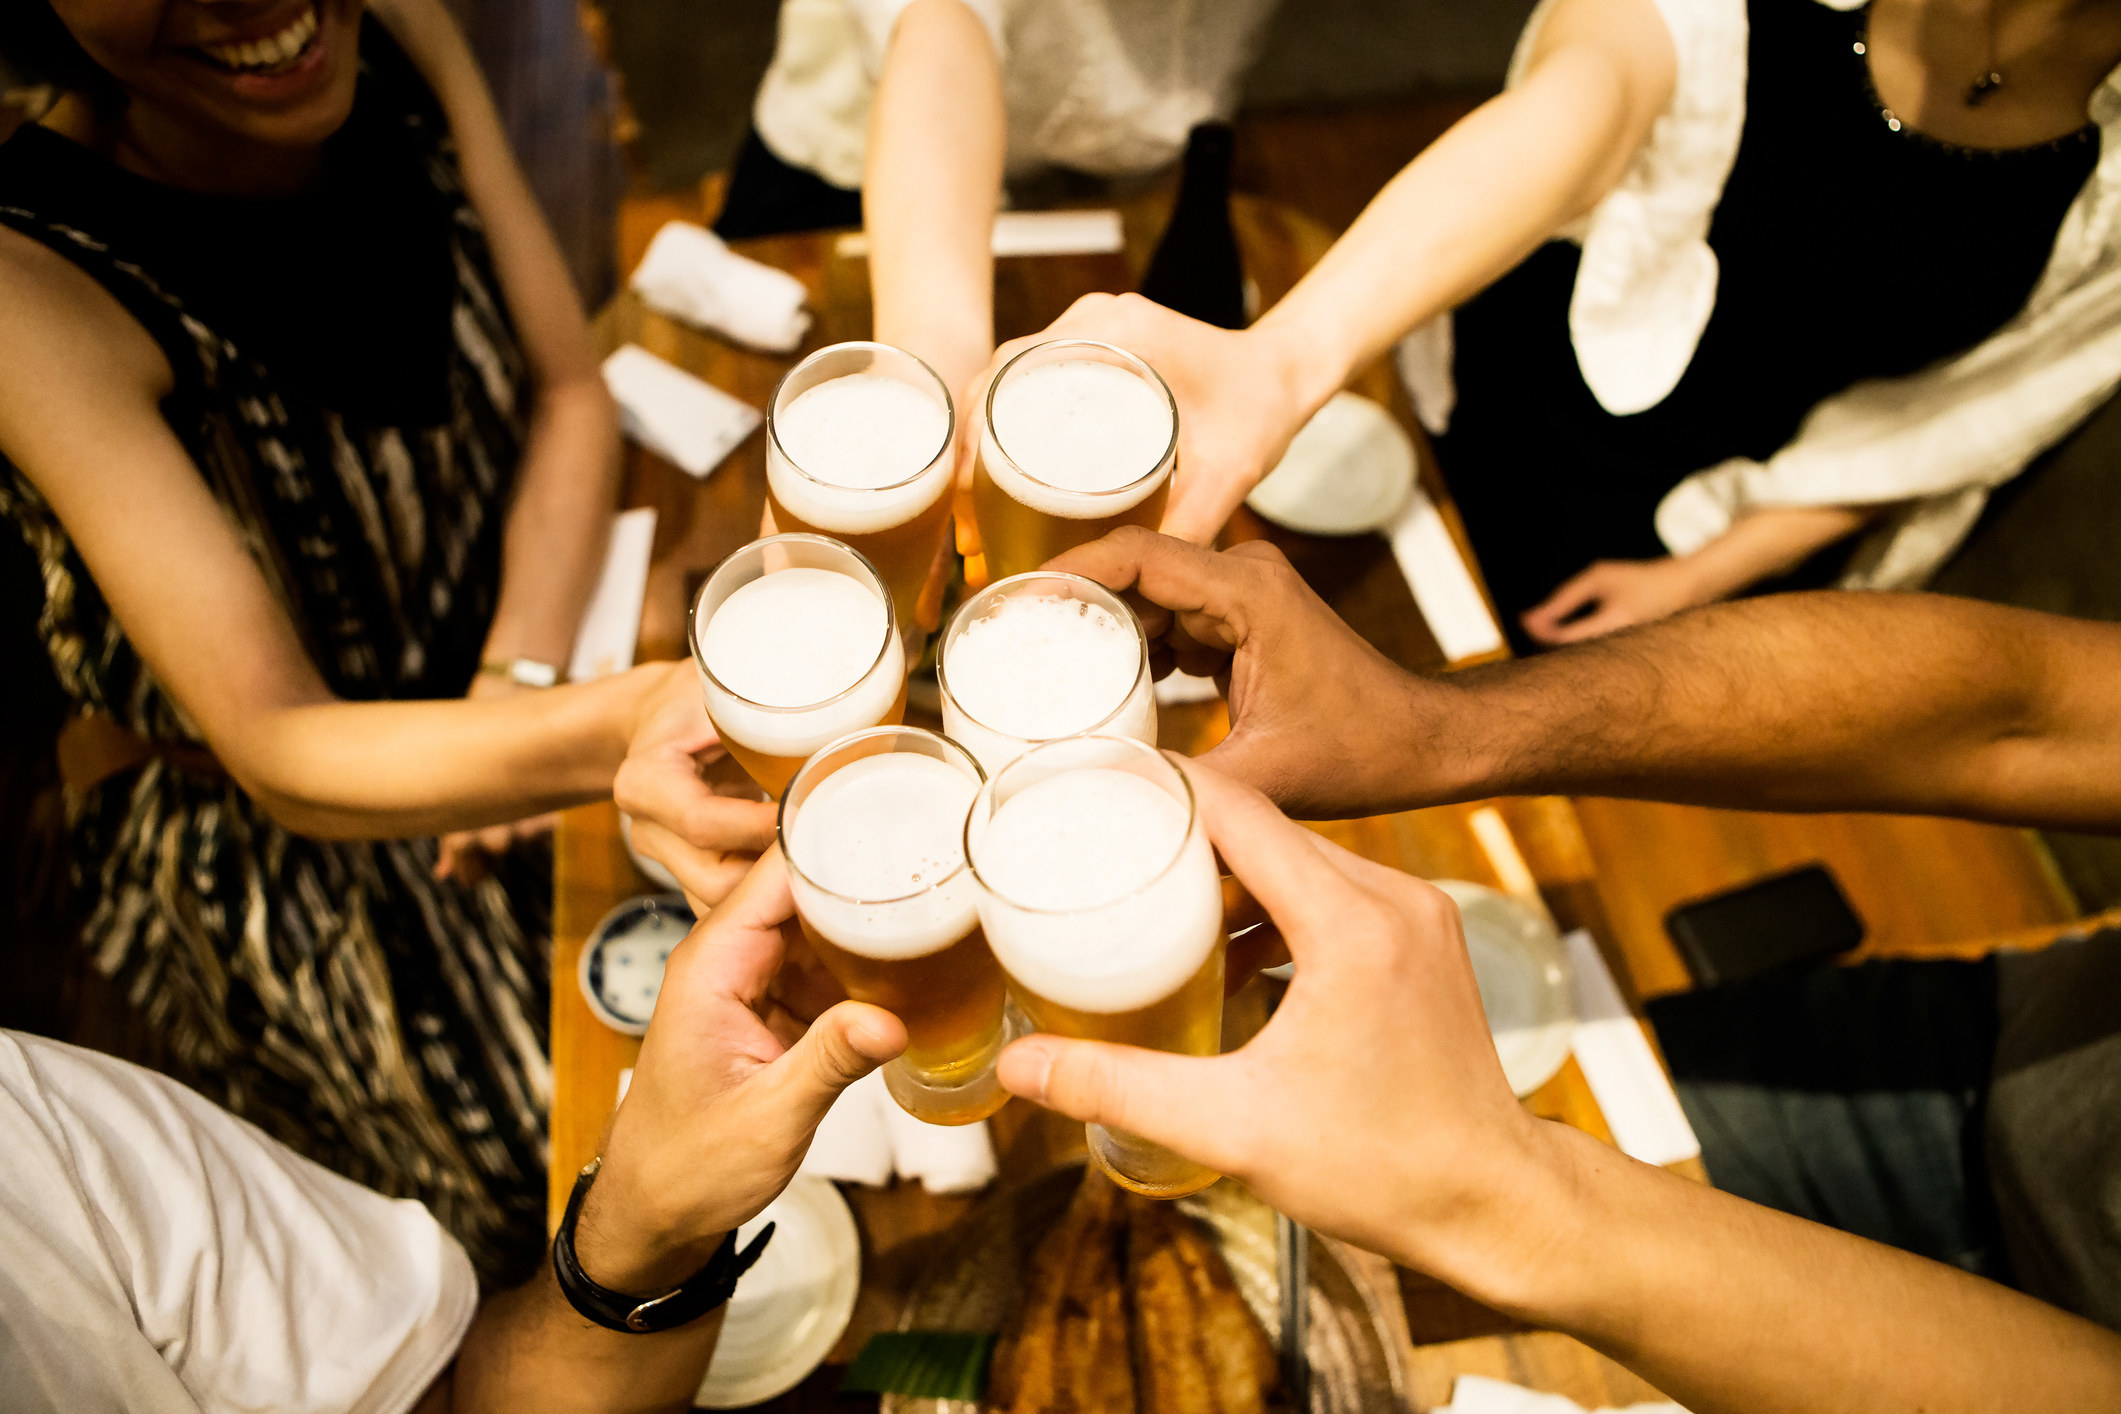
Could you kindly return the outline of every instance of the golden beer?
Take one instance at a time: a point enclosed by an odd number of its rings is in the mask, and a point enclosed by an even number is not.
[[[816,351],[791,370],[775,391],[768,414],[767,461],[769,501],[777,530],[835,537],[869,559],[889,588],[902,631],[911,632],[920,595],[949,530],[953,473],[954,408],[948,389],[931,369],[915,356],[886,344],[850,341]]]
[[[918,728],[887,727],[853,734],[824,747],[796,776],[783,800],[778,830],[801,926],[819,957],[852,998],[889,1009],[907,1026],[909,1048],[884,1068],[885,1085],[906,1112],[933,1124],[966,1124],[990,1115],[1008,1100],[993,1071],[1005,1041],[1006,982],[981,930],[976,887],[963,860],[963,822],[983,779],[975,760],[953,741]]]
[[[1178,418],[1174,399],[1152,367],[1128,352],[1094,340],[1062,339],[1035,345],[1006,364],[990,385],[984,408],[972,499],[990,578],[997,580],[1036,569],[1055,556],[1128,523],[1157,529],[1166,510],[1177,459]]]
[[[979,909],[986,935],[1020,1005],[1037,1028],[1070,1037],[1114,1042],[1191,1055],[1214,1055],[1220,1048],[1225,944],[1221,886],[1185,775],[1152,747],[1126,738],[1091,736],[1059,739],[1032,748],[993,778],[974,803],[967,827],[968,858],[981,886]],[[1215,1182],[1216,1173],[1138,1136],[1091,1124],[1086,1132],[1093,1158],[1117,1183],[1149,1197],[1179,1197]]]
[[[820,746],[851,731],[902,720],[906,698],[905,659],[889,592],[867,559],[834,540],[805,534],[782,534],[756,541],[727,557],[702,587],[692,611],[689,638],[709,717],[728,751],[765,792],[778,798],[803,762]]]

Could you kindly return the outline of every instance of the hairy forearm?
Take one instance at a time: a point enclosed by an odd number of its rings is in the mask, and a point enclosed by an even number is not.
[[[1499,1218],[1467,1271],[1454,1274],[1469,1290],[1533,1324],[1574,1334],[1635,1371],[1697,1414],[1873,1414],[1902,1410],[1942,1414],[2012,1408],[2085,1412],[2121,1408],[2121,1336],[1994,1283],[1918,1257],[1779,1213],[1636,1162],[1579,1133],[1547,1125],[1550,1159],[1522,1197],[1528,1208]]]
[[[914,0],[896,23],[871,112],[863,195],[864,217],[869,240],[876,338],[906,348],[932,364],[957,395],[985,363],[993,344],[991,231],[1000,193],[1006,134],[999,59],[983,24],[961,0]]]
[[[504,535],[501,593],[483,651],[490,662],[525,657],[566,668],[578,626],[601,573],[620,483],[619,435],[616,411],[600,380],[594,373],[540,391]]]
[[[719,1310],[684,1328],[657,1335],[620,1334],[594,1325],[568,1307],[548,1266],[527,1285],[484,1302],[446,1385],[436,1393],[446,1395],[448,1414],[511,1414],[531,1408],[546,1414],[660,1414],[689,1409],[713,1350],[724,1314]]]
[[[607,796],[648,695],[672,668],[654,663],[597,681],[493,700],[369,702],[317,701],[266,712],[246,730],[240,750],[222,753],[231,770],[273,817],[292,830],[327,838],[391,838],[475,828]]]
[[[1554,653],[1414,684],[1394,755],[1405,801],[1522,792],[1600,794],[1774,810],[1893,810],[2090,829],[2121,828],[2121,703],[2108,686],[2121,678],[2121,629],[1939,596],[1852,594],[1787,595],[1713,607]]]
[[[1320,262],[1254,328],[1304,389],[1304,406],[1313,409],[1410,330],[1477,293],[1595,203],[1618,176],[1631,152],[1630,94],[1623,76],[1598,52],[1573,50],[1546,60],[1524,84],[1486,103],[1450,129],[1390,182]]]

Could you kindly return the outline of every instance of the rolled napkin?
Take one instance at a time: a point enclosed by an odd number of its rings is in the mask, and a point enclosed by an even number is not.
[[[757,410],[639,346],[629,343],[610,355],[601,366],[607,388],[619,406],[623,428],[629,436],[697,478],[704,478],[764,420]]]
[[[1452,1403],[1438,1409],[1435,1414],[1586,1414],[1584,1407],[1564,1396],[1538,1392],[1505,1382],[1475,1375],[1459,1375],[1454,1383]],[[1670,1402],[1645,1402],[1619,1409],[1603,1408],[1593,1414],[1686,1414],[1682,1407]]]
[[[995,1156],[986,1123],[955,1127],[928,1125],[906,1114],[891,1097],[879,1071],[849,1087],[826,1115],[799,1171],[837,1180],[883,1187],[895,1174],[921,1181],[931,1192],[948,1193],[972,1191],[985,1186],[996,1174]]]
[[[684,221],[670,221],[659,230],[628,283],[650,307],[685,322],[710,328],[736,341],[768,351],[786,353],[796,349],[812,321],[803,307],[807,292],[801,281],[786,272],[737,254],[708,229]]]

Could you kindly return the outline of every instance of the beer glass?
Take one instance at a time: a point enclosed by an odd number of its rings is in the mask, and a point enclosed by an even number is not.
[[[966,857],[980,885],[979,913],[990,945],[1034,1029],[1050,1033],[1207,1057],[1220,1050],[1225,946],[1221,890],[1212,851],[1185,775],[1151,746],[1120,737],[1081,736],[1036,745],[991,779],[976,798],[966,826]],[[1183,1196],[1215,1182],[1216,1173],[1135,1135],[1091,1124],[1086,1132],[1092,1157],[1115,1181],[1135,1192],[1162,1198]]]
[[[1006,983],[981,930],[976,885],[963,859],[964,821],[984,778],[974,758],[954,741],[918,728],[888,726],[846,735],[817,752],[795,777],[781,803],[778,832],[801,925],[815,951],[852,998],[889,1009],[905,1024],[910,1042],[902,1056],[883,1067],[886,1087],[904,1110],[927,1123],[971,1124],[997,1111],[1009,1098],[995,1077],[995,1059],[1009,1038],[1004,1025]]]
[[[1088,732],[1130,737],[1154,746],[1157,722],[1148,645],[1138,618],[1120,598],[1088,578],[1044,570],[1001,580],[968,599],[952,617],[940,644],[937,667],[945,732],[972,752],[990,777],[1039,741]]]
[[[907,692],[904,654],[888,589],[867,559],[836,540],[792,532],[756,541],[726,557],[702,587],[691,611],[688,636],[710,719],[730,753],[760,787],[777,799],[806,759],[820,747],[847,732],[903,720]]]
[[[991,578],[1000,579],[1035,569],[1069,548],[1095,540],[1121,524],[1160,525],[1177,459],[1178,417],[1175,402],[1160,376],[1140,358],[1107,343],[1064,338],[1035,345],[1009,361],[992,380],[985,402],[973,492],[974,509]]]
[[[782,379],[770,402],[767,423],[767,490],[777,530],[829,535],[868,557],[890,589],[902,631],[912,632],[917,601],[949,528],[953,471],[954,405],[944,382],[916,356],[881,342],[849,342],[828,346],[809,355]]]

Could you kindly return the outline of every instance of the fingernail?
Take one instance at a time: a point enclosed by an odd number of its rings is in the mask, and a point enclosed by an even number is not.
[[[1027,1041],[1012,1045],[1003,1057],[1005,1063],[1011,1053],[1024,1058],[1007,1068],[1015,1072],[1027,1072],[1020,1075],[1023,1084],[1012,1083],[1011,1077],[1002,1077],[1003,1087],[1024,1098],[1042,1103],[1046,1096],[1051,1072],[1055,1059],[1050,1047]]]
[[[888,1060],[895,1048],[895,1039],[883,1033],[871,1024],[859,1022],[850,1029],[850,1036],[855,1046],[868,1060]]]

